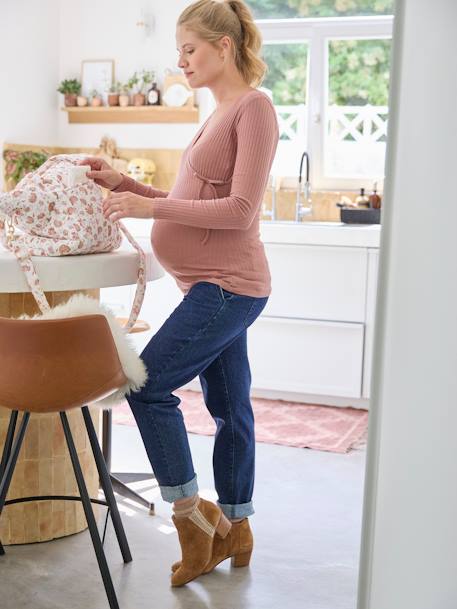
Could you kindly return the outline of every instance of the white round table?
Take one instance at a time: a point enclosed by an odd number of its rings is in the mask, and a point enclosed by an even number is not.
[[[87,255],[51,257],[31,257],[40,279],[43,290],[51,292],[85,290],[136,284],[138,264],[138,256],[136,250],[125,240],[119,249],[112,252]],[[30,291],[22,271],[15,256],[0,244],[0,293],[24,293]],[[153,281],[163,276],[164,272],[153,254],[149,240],[143,238],[135,238],[146,253],[146,281]]]
[[[31,257],[51,308],[65,302],[75,293],[83,293],[99,300],[101,288],[137,284],[138,254],[125,238],[120,248],[112,252],[87,255],[52,257]],[[23,497],[46,495],[79,495],[58,413],[47,414],[34,414],[31,418],[8,494],[7,500]],[[87,527],[82,505],[76,501],[46,501],[16,503],[6,506],[0,519],[0,539],[4,545],[45,541],[79,532]],[[14,318],[22,314],[35,315],[39,310],[15,256],[0,244],[0,316]],[[98,493],[98,475],[86,435],[82,415],[78,408],[68,414],[82,468],[90,496],[95,498]],[[164,271],[154,256],[149,239],[136,238],[146,255],[146,282],[158,279],[164,275]],[[11,411],[0,406],[0,457],[2,451]],[[99,410],[92,412],[97,433],[99,429]],[[1,349],[7,349],[8,345],[1,345]]]

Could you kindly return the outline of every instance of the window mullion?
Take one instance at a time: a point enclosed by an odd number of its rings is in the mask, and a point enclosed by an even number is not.
[[[314,188],[319,188],[322,176],[323,158],[324,99],[325,85],[325,61],[323,39],[321,32],[315,29],[309,38],[309,77],[308,102],[308,150],[310,154],[311,176],[311,183]]]

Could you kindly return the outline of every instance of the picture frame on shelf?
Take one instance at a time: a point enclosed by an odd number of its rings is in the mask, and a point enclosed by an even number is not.
[[[109,88],[114,84],[114,60],[110,59],[95,60],[83,60],[81,63],[81,71],[82,95],[88,97],[90,96],[91,91],[96,90],[101,94],[105,103],[106,103],[107,95]]]

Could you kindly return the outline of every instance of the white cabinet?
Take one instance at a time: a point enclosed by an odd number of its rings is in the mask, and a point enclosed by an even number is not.
[[[248,340],[252,379],[252,387],[276,391],[351,397],[359,397],[361,389],[364,330],[364,324],[354,323],[322,322],[260,316],[248,330]]]
[[[264,311],[264,315],[292,318],[351,321],[364,323],[365,314],[367,263],[367,250],[360,248],[281,244],[266,244],[265,248],[272,278],[272,293]]]
[[[346,243],[335,245],[312,243],[264,243],[272,278],[272,294],[262,314],[249,330],[249,348],[253,390],[260,390],[264,396],[271,392],[274,397],[308,400],[310,395],[331,398],[351,398],[362,401],[369,398],[369,381],[371,374],[371,357],[375,311],[374,306],[376,295],[378,249],[360,246],[352,247]]]

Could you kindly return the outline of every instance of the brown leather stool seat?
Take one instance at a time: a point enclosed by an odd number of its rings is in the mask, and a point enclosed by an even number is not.
[[[82,502],[105,588],[111,609],[119,607],[96,522],[91,502],[99,503],[108,507],[124,561],[129,563],[132,559],[115,498],[110,479],[89,410],[86,404],[103,397],[124,386],[127,381],[122,368],[110,328],[105,316],[96,314],[70,318],[39,320],[20,320],[0,317],[0,405],[12,410],[0,467],[0,516],[4,505],[21,501],[59,499],[78,500]],[[5,501],[31,413],[59,412],[79,491],[81,497],[51,496],[31,497]],[[90,499],[87,490],[65,410],[77,407],[81,409],[106,501]],[[24,412],[17,434],[15,434],[19,411]],[[0,554],[6,553],[0,541]]]

